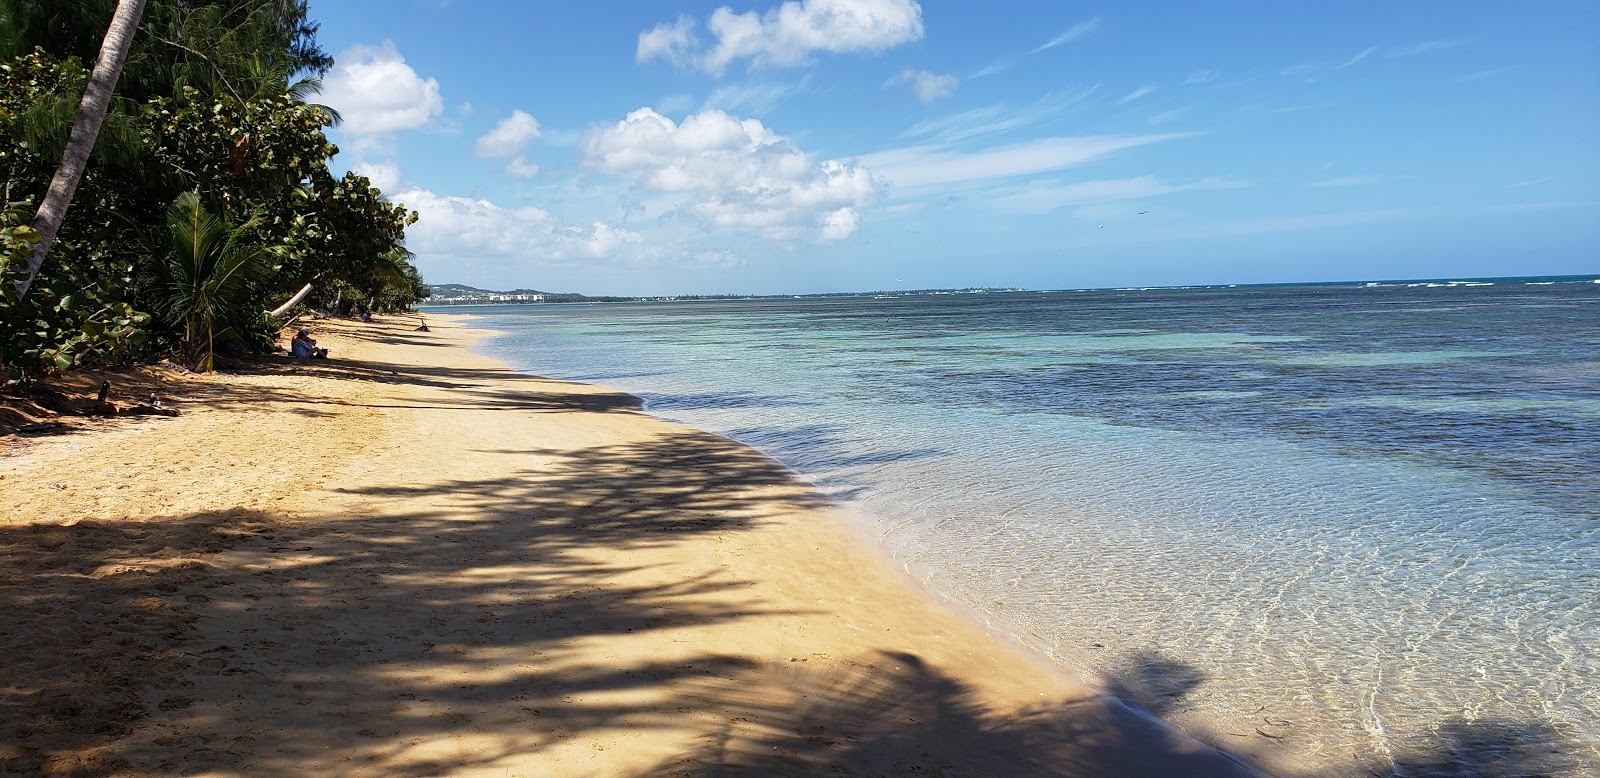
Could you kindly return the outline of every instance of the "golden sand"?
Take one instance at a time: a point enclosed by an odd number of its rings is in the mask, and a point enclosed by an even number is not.
[[[731,441],[648,417],[629,398],[598,387],[522,376],[464,348],[481,334],[459,317],[429,316],[432,332],[415,332],[416,317],[314,323],[330,361],[269,360],[241,373],[190,379],[167,403],[181,416],[139,418],[10,446],[0,470],[0,762],[8,771],[191,775],[518,775],[829,774],[862,775],[1246,775],[1247,767],[1107,699],[948,611],[897,575],[850,531],[838,511],[776,463]]]

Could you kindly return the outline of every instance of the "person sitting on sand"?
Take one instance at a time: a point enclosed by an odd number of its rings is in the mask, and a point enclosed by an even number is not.
[[[290,355],[299,358],[327,358],[328,348],[316,348],[316,341],[310,337],[309,329],[301,328],[291,342]]]

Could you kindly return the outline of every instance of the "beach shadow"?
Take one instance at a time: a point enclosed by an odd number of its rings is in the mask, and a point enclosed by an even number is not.
[[[222,380],[193,383],[185,387],[181,396],[173,398],[173,406],[182,409],[186,403],[221,409],[260,410],[267,407],[313,417],[327,415],[315,407],[327,405],[376,408],[418,408],[511,411],[629,411],[641,408],[641,399],[629,394],[597,391],[586,385],[537,378],[499,369],[458,368],[406,365],[362,360],[296,360],[285,356],[256,360],[248,366],[235,369],[234,374],[302,375],[311,378],[374,384],[369,400],[332,398],[323,394],[297,391],[280,386],[265,388],[243,381],[229,382]],[[397,403],[387,400],[382,385],[400,385],[452,390],[446,401]]]
[[[1573,754],[1579,747],[1543,724],[1487,718],[1474,721],[1456,719],[1446,720],[1437,725],[1432,741],[1408,747],[1396,755],[1390,769],[1371,772],[1384,778],[1456,778],[1460,776],[1473,776],[1479,778],[1523,778],[1531,776],[1579,775],[1581,766]]]
[[[0,534],[0,611],[6,623],[0,634],[0,772],[7,774],[106,774],[122,766],[112,744],[145,716],[145,691],[153,685],[169,682],[188,668],[177,647],[193,636],[197,613],[186,595],[218,579],[210,557],[249,539],[274,539],[273,524],[250,512],[233,511],[140,523],[84,521],[76,524],[7,526]]]
[[[1404,742],[1384,761],[1377,755],[1324,769],[1280,773],[1287,778],[1344,778],[1348,776],[1374,776],[1381,778],[1523,778],[1581,775],[1579,760],[1573,756],[1580,747],[1546,725],[1491,717],[1473,721],[1452,718],[1434,725],[1432,737]],[[1181,711],[1181,704],[1207,681],[1207,675],[1195,665],[1148,651],[1136,654],[1104,677],[1105,693],[1161,719]],[[1260,762],[1268,761],[1289,723],[1266,716],[1259,721],[1249,742],[1223,736],[1219,731],[1190,726],[1184,731],[1198,740]]]
[[[1147,651],[1137,653],[1123,664],[1120,669],[1107,673],[1104,692],[1128,704],[1160,717],[1167,715],[1173,708],[1206,681],[1207,676],[1195,665],[1163,656],[1156,652]]]
[[[703,745],[657,766],[645,774],[748,776],[836,774],[859,775],[958,775],[1057,776],[1140,775],[1236,776],[1258,775],[1253,770],[1217,752],[1180,749],[1160,740],[1149,723],[1108,697],[1093,697],[1045,703],[1025,710],[1000,712],[987,707],[971,688],[908,652],[880,652],[817,668],[793,663],[761,671],[786,676],[778,683],[747,683],[742,690],[723,690],[730,712],[725,724],[703,735]],[[771,689],[788,689],[787,694],[773,694]]]
[[[235,512],[167,517],[146,524],[86,522],[70,527],[30,527],[10,532],[1,559],[9,576],[0,606],[18,619],[8,634],[3,719],[18,725],[2,737],[22,773],[54,763],[97,774],[126,764],[148,771],[291,772],[335,748],[359,753],[370,768],[388,775],[434,775],[565,745],[594,731],[667,729],[720,704],[693,691],[733,684],[758,665],[708,645],[671,656],[629,662],[588,655],[585,641],[630,633],[730,622],[754,616],[801,615],[743,593],[749,582],[712,570],[664,579],[639,566],[607,560],[606,550],[658,548],[688,536],[745,531],[773,504],[798,508],[818,505],[817,498],[793,488],[776,497],[765,488],[790,483],[781,466],[731,442],[686,431],[638,443],[571,451],[529,449],[504,452],[508,462],[546,459],[538,482],[519,470],[494,478],[330,490],[357,499],[445,492],[455,499],[450,510],[333,517],[309,525],[287,517]],[[488,723],[505,750],[445,750],[467,720]],[[51,620],[86,609],[104,624],[63,642]],[[222,744],[206,733],[239,730],[232,722],[251,722],[250,736]],[[175,561],[150,571],[129,561],[147,557]],[[39,560],[60,560],[71,554],[65,571]],[[146,636],[136,645],[125,643],[123,632]],[[60,655],[81,657],[58,668]]]

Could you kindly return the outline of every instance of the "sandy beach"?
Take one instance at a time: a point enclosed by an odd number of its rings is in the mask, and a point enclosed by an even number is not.
[[[0,766],[7,774],[495,776],[797,774],[894,775],[1255,775],[1248,767],[1120,705],[963,619],[908,583],[852,532],[845,517],[777,463],[731,441],[646,416],[632,398],[598,387],[522,376],[465,348],[482,335],[463,318],[428,315],[431,332],[416,332],[417,317],[311,323],[330,361],[267,360],[230,374],[176,377],[163,402],[182,415],[88,422],[65,434],[0,441],[0,642]]]

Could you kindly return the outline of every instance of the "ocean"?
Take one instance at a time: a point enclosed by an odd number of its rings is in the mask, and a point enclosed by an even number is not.
[[[1600,774],[1600,327],[1600,281],[1587,277],[656,302],[452,308],[503,334],[479,348],[524,373],[602,384],[640,396],[650,413],[739,440],[783,462],[846,506],[866,537],[932,593],[1095,684],[1220,746],[1334,774],[1432,775],[1494,765],[1497,775]]]

